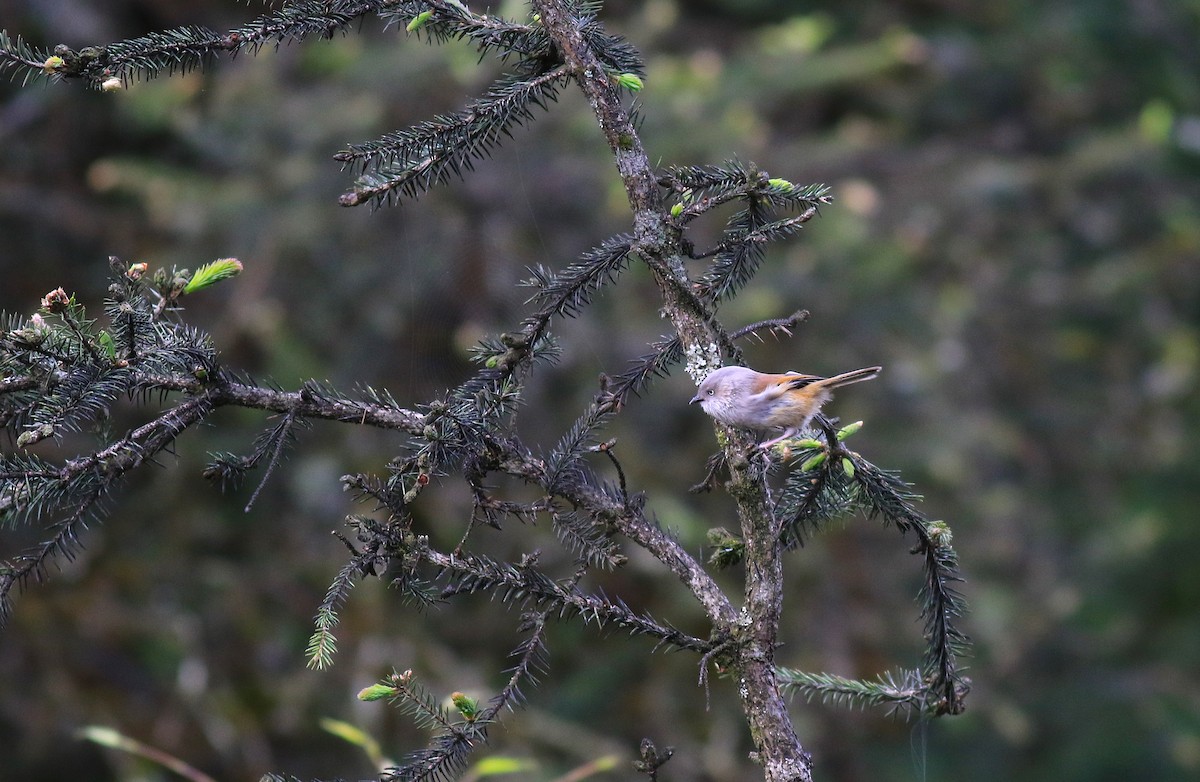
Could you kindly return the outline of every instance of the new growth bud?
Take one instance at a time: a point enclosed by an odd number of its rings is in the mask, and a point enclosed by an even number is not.
[[[641,91],[644,87],[643,80],[635,74],[631,73],[622,73],[616,77],[617,84],[633,92]]]
[[[406,31],[411,33],[417,30],[425,24],[433,15],[433,11],[429,10],[426,10],[415,16],[406,26]]]
[[[363,689],[358,692],[357,697],[360,701],[369,702],[386,698],[394,695],[396,691],[393,687],[383,684],[377,683]]]
[[[478,700],[467,695],[457,691],[451,694],[450,699],[454,706],[467,721],[473,721],[478,715]]]
[[[823,451],[808,458],[800,467],[801,471],[807,471],[815,469],[823,464],[826,461],[828,454]]]
[[[240,274],[243,269],[242,263],[236,258],[218,259],[197,269],[183,289],[183,294],[189,294],[224,280]]]
[[[66,311],[72,299],[67,295],[63,288],[60,287],[47,293],[42,299],[40,303],[42,309],[52,314],[58,314]]]
[[[863,427],[863,421],[860,420],[847,425],[838,431],[836,437],[839,442],[844,440],[858,432]]]

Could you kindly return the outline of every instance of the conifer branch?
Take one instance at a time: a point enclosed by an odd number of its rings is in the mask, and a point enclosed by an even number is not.
[[[927,714],[926,704],[929,692],[920,671],[902,670],[895,673],[890,671],[882,673],[874,680],[856,680],[823,673],[809,673],[782,667],[778,669],[782,686],[800,691],[809,701],[818,696],[824,703],[845,706],[885,706],[889,715],[901,712],[907,717]]]
[[[553,318],[563,315],[570,316],[589,303],[601,286],[612,282],[627,266],[630,256],[629,237],[617,236],[609,239],[557,274],[539,266],[532,270],[534,277],[523,284],[538,290],[530,300],[542,305],[522,322],[519,331],[502,334],[498,340],[482,343],[476,353],[476,360],[485,365],[475,376],[457,389],[455,395],[465,398],[473,398],[488,389],[497,389],[510,380],[519,380],[538,354],[548,355],[548,330]]]
[[[513,652],[516,661],[505,684],[484,709],[479,709],[474,700],[458,692],[451,696],[462,719],[453,719],[448,711],[439,706],[409,671],[391,676],[375,688],[414,717],[418,723],[439,730],[426,748],[410,753],[403,764],[386,770],[381,779],[385,782],[413,782],[430,779],[450,779],[465,770],[469,754],[488,740],[488,726],[495,722],[503,709],[510,709],[524,700],[521,688],[522,681],[534,682],[545,666],[545,628],[546,614],[527,614],[518,630],[529,635]]]
[[[266,458],[267,465],[262,478],[244,508],[244,512],[249,512],[279,463],[285,447],[295,439],[295,426],[299,420],[294,410],[283,414],[278,425],[272,429],[262,442],[251,461],[255,465]]]
[[[548,511],[551,515],[556,534],[566,549],[586,560],[589,565],[612,570],[625,564],[627,559],[613,538],[612,532],[581,517],[575,511],[561,512],[551,505]]]
[[[806,539],[818,533],[834,520],[845,515],[851,510],[850,483],[839,463],[820,446],[797,449],[786,457],[801,468],[789,474],[774,510],[781,540],[787,551],[803,546]],[[802,467],[818,459],[820,463],[806,470]]]
[[[712,253],[717,256],[710,270],[698,282],[698,288],[702,296],[715,300],[728,299],[752,279],[763,261],[766,243],[793,234],[817,213],[816,207],[810,207],[799,215],[781,220],[770,220],[770,214],[755,202],[751,202],[744,211],[739,212],[730,222],[725,231],[726,237]]]
[[[243,51],[256,53],[265,46],[296,42],[315,36],[329,38],[339,32],[346,32],[354,22],[363,16],[395,4],[395,0],[293,0],[247,24],[223,34],[198,26],[184,26],[106,45],[86,47],[78,51],[60,45],[54,49],[54,62],[37,63],[37,67],[64,78],[79,78],[95,86],[114,79],[126,85],[132,80],[184,73],[204,67],[214,55],[225,52],[234,55]],[[30,58],[15,50],[16,59],[27,68],[33,68]],[[9,62],[13,61],[12,50],[0,39],[0,49],[10,50]]]
[[[454,40],[466,40],[476,46],[480,54],[495,53],[504,60],[516,54],[526,59],[543,59],[548,55],[549,41],[544,31],[535,25],[512,22],[491,14],[474,14],[464,4],[446,0],[407,0],[387,4],[378,14],[389,25],[404,25],[406,32],[425,38],[432,43],[444,43]]]
[[[532,562],[515,565],[497,562],[486,557],[445,555],[424,547],[420,552],[421,557],[450,576],[451,584],[442,593],[443,598],[482,591],[499,596],[503,602],[532,606],[564,619],[576,615],[588,623],[594,623],[601,627],[612,625],[628,630],[631,635],[646,635],[675,648],[704,652],[710,648],[709,643],[634,612],[619,599],[607,596],[590,596],[571,586],[564,586],[534,568]]]
[[[815,184],[799,187],[784,179],[772,178],[753,164],[745,165],[736,160],[730,160],[719,166],[668,166],[657,178],[659,185],[669,190],[676,205],[671,211],[676,220],[685,223],[728,202],[739,200],[773,208],[804,212],[830,203],[829,188],[822,184]]]
[[[531,269],[534,276],[523,284],[538,290],[528,301],[544,305],[535,317],[539,319],[551,316],[575,316],[586,307],[604,284],[615,282],[616,277],[628,266],[633,238],[627,235],[618,235],[607,240],[599,246],[587,252],[577,261],[558,272],[551,271],[540,265]]]
[[[26,44],[20,35],[15,40],[9,37],[6,30],[0,30],[0,75],[11,70],[13,78],[22,73],[22,86],[26,85],[30,79],[55,75],[55,63],[50,59],[51,55],[48,51],[37,49]]]
[[[882,470],[852,453],[856,484],[870,516],[878,516],[905,534],[912,532],[919,541],[913,552],[922,556],[926,580],[920,594],[927,647],[925,663],[932,706],[936,714],[959,714],[963,709],[963,699],[970,684],[957,670],[957,658],[966,652],[970,640],[956,627],[955,621],[965,610],[962,596],[953,585],[962,581],[955,552],[951,545],[951,532],[944,523],[929,521],[911,505],[914,496],[907,485],[894,475]]]
[[[808,310],[799,310],[790,316],[783,318],[770,319],[750,324],[735,331],[730,335],[732,339],[740,339],[749,336],[763,342],[760,332],[766,330],[778,339],[780,335],[792,336],[791,330],[809,318],[810,314]]]
[[[5,516],[32,520],[48,516],[60,517],[51,527],[54,535],[34,549],[0,565],[0,620],[10,611],[11,590],[15,586],[24,586],[30,578],[43,579],[47,562],[60,556],[70,560],[78,548],[78,529],[104,516],[100,502],[124,475],[153,457],[169,445],[186,428],[203,419],[212,408],[203,398],[189,400],[167,411],[149,423],[134,430],[124,438],[91,456],[72,460],[60,467],[52,477],[41,471],[35,476],[10,469],[8,456],[4,461],[3,481],[0,485],[0,502]]]
[[[565,68],[561,66],[530,76],[507,76],[463,111],[422,122],[410,129],[389,134],[375,141],[354,145],[333,157],[361,172],[353,191],[343,194],[338,202],[345,206],[355,206],[369,202],[379,206],[399,195],[412,198],[473,168],[473,161],[487,156],[515,126],[535,119],[531,106],[547,109],[549,103],[557,100],[558,92],[567,75]]]
[[[334,630],[339,621],[338,610],[345,602],[355,583],[356,578],[361,576],[362,564],[357,556],[341,568],[327,590],[314,619],[314,631],[309,640],[305,653],[308,667],[320,670],[330,667],[337,650],[337,641]]]
[[[537,678],[546,671],[545,627],[550,611],[543,611],[539,613],[529,613],[524,616],[517,632],[527,633],[527,638],[513,650],[510,656],[516,659],[516,663],[509,670],[510,676],[502,689],[491,700],[487,709],[481,712],[478,719],[486,723],[495,720],[503,710],[523,702],[525,698],[520,688],[521,682],[527,680],[536,685]]]

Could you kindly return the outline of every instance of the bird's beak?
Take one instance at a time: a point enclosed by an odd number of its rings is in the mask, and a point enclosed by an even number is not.
[[[697,403],[701,401],[701,397],[698,393],[690,400],[689,404],[693,404]]]

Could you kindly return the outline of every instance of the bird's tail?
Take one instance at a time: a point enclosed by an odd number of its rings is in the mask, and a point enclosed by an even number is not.
[[[875,366],[851,371],[828,378],[820,383],[828,388],[836,388],[842,386],[875,378],[883,368],[879,366]]]

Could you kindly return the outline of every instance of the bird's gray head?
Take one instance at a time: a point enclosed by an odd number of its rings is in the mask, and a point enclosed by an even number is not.
[[[743,400],[753,392],[752,386],[756,372],[747,368],[738,366],[730,366],[721,368],[711,373],[700,385],[695,396],[691,399],[689,403],[699,403],[706,414],[728,425],[737,426],[748,426],[743,420],[744,406]]]

